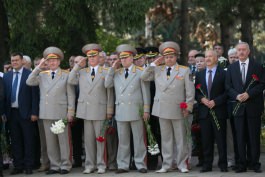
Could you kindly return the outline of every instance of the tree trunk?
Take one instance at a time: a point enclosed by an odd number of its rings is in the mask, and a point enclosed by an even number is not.
[[[0,0],[0,65],[2,65],[4,61],[8,60],[9,58],[9,32],[7,16],[6,11],[4,5],[4,0]]]
[[[227,55],[229,54],[227,54],[231,44],[230,43],[231,36],[230,31],[231,26],[227,23],[222,21],[220,22],[221,36],[221,42],[224,49],[224,51],[223,56],[227,58]]]
[[[181,32],[180,30],[181,39],[180,44],[181,58],[178,60],[180,64],[185,65],[187,65],[188,46],[189,36],[189,18],[188,9],[190,2],[190,0],[181,0],[181,18],[180,16]]]
[[[241,40],[248,43],[250,48],[250,57],[254,57],[255,55],[254,53],[253,42],[252,23],[252,18],[251,20],[252,15],[251,14],[251,5],[249,1],[247,0],[241,0],[239,6],[239,10],[241,22]]]

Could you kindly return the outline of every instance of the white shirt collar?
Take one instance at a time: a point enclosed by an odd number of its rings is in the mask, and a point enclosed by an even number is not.
[[[99,65],[97,65],[94,67],[90,66],[90,71],[92,72],[93,67],[96,74],[99,67]]]
[[[243,62],[239,60],[240,67],[241,65],[242,67],[242,63],[245,63],[245,66],[248,66],[249,62],[249,58],[248,58]]]
[[[18,73],[22,74],[23,70],[23,67],[21,67],[17,72],[14,68],[13,71],[13,73],[19,72]]]
[[[133,66],[133,64],[128,68],[128,72],[130,72]],[[124,73],[126,71],[124,67]]]
[[[57,73],[58,69],[57,69],[54,71],[50,70],[50,73],[55,72],[55,75]]]

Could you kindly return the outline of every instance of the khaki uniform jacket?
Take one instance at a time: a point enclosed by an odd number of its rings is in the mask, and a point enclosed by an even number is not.
[[[116,99],[115,103],[116,109],[115,113],[115,117],[117,121],[131,121],[138,120],[142,119],[140,112],[150,112],[150,87],[149,82],[144,82],[140,79],[141,73],[142,75],[143,68],[133,65],[131,71],[130,69],[129,75],[127,79],[125,79],[124,68],[119,69],[115,71],[112,67],[109,70],[105,80],[105,85],[108,89],[114,86]]]
[[[194,100],[195,90],[193,82],[189,78],[189,68],[181,65],[176,64],[172,68],[169,80],[167,77],[167,70],[165,65],[159,66],[148,66],[144,71],[141,76],[142,80],[146,81],[150,81],[154,80],[156,87],[156,93],[154,98],[154,102],[152,112],[152,114],[158,117],[168,119],[179,119],[184,118],[180,108],[180,103],[185,101],[188,105],[188,109],[191,113],[193,106]]]
[[[68,84],[67,82],[69,74],[69,71],[63,70],[59,68],[58,69],[54,79],[52,79],[51,75],[49,70],[45,71],[41,71],[37,66],[29,76],[26,83],[31,86],[35,86],[39,85],[40,91],[40,108],[39,117],[42,119],[57,120],[62,119],[66,119],[68,114],[74,117],[75,107],[75,95],[74,86]]]
[[[113,89],[106,89],[104,84],[105,80],[105,77],[107,73],[108,69],[101,66],[99,66],[97,72],[93,81],[92,81],[90,68],[85,68],[80,70],[80,67],[76,64],[69,76],[68,83],[74,85],[79,85],[79,96],[77,105],[77,109],[76,116],[83,119],[90,120],[102,120],[106,119],[106,114],[113,114],[114,110],[114,96]]]

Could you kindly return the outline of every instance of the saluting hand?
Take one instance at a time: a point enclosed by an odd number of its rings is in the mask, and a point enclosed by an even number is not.
[[[165,57],[161,56],[157,58],[154,62],[155,65],[158,66],[164,62],[164,58]]]
[[[115,70],[116,69],[118,68],[118,65],[120,65],[120,59],[119,59],[115,61],[114,62],[112,66]]]
[[[79,56],[77,57],[80,57],[78,63],[76,63],[80,66],[79,67],[83,68],[87,65],[86,64],[87,57]]]
[[[40,61],[39,65],[37,66],[41,69],[44,69],[46,66],[45,62],[48,60],[44,58],[43,57]]]

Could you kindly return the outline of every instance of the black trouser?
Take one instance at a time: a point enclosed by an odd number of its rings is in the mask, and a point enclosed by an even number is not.
[[[255,169],[259,169],[260,167],[259,159],[260,157],[260,142],[261,124],[261,120],[260,116],[254,117],[250,116],[252,115],[248,115],[247,116],[246,111],[244,116],[238,116],[234,118],[235,128],[236,132],[238,155],[239,153],[239,160],[238,164],[239,168],[247,168],[248,164],[250,168]],[[247,161],[247,159],[249,161],[249,165]]]
[[[80,165],[82,164],[82,160],[81,158],[83,150],[82,147],[82,141],[83,133],[84,123],[83,119],[75,118],[71,128],[72,136],[73,153],[73,157],[75,164]]]
[[[201,134],[203,149],[203,158],[204,156],[203,163],[203,167],[206,168],[212,168],[212,165],[214,157],[214,142],[216,142],[218,150],[219,157],[218,166],[221,168],[227,168],[227,158],[226,137],[226,119],[218,119],[219,125],[220,125],[220,129],[218,130],[216,125],[211,115],[210,115],[205,119],[201,119],[200,118],[199,123],[201,127]]]
[[[11,141],[12,141],[11,146],[13,156],[14,160],[14,167],[20,169],[32,169],[34,164],[35,148],[35,139],[34,141],[35,134],[35,130],[34,123],[29,119],[22,119],[20,116],[19,110],[15,108],[12,108],[11,111],[10,123]]]

